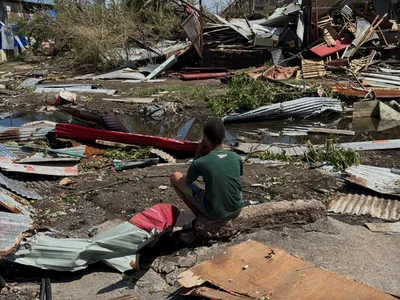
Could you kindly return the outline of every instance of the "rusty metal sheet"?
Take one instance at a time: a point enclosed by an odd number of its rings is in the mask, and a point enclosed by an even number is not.
[[[333,300],[393,300],[397,298],[365,285],[315,266],[278,248],[272,248],[251,240],[249,240],[236,246],[229,248],[223,253],[188,270],[179,275],[178,281],[183,287],[190,288],[200,286],[204,283],[209,283],[228,293],[250,299],[271,299],[324,300],[328,299]]]
[[[391,169],[365,165],[360,165],[358,166],[353,166],[349,168],[345,171],[349,176],[347,179],[348,181],[383,194],[388,194],[400,196],[400,175],[397,174],[391,171]]]
[[[356,186],[351,186],[343,193],[334,198],[329,205],[328,212],[339,214],[360,215],[368,215],[377,218],[387,220],[400,220],[400,201],[397,200],[392,196],[381,195],[372,191]]]
[[[55,126],[45,125],[34,126],[28,127],[0,127],[0,142],[13,141],[27,141],[44,138],[49,132],[55,129]]]
[[[227,77],[231,75],[231,73],[227,72],[219,72],[215,73],[183,73],[179,75],[185,80],[189,80],[208,79],[219,78],[223,77]]]
[[[400,88],[391,88],[369,87],[364,90],[359,86],[355,85],[351,85],[347,82],[343,82],[333,83],[325,82],[327,83],[323,83],[328,86],[335,92],[342,95],[348,96],[352,96],[362,98],[364,98],[372,94],[377,98],[390,99],[400,99]]]
[[[34,214],[34,210],[33,208],[27,200],[13,193],[6,190],[7,189],[0,188],[0,206],[2,206],[14,213],[28,215],[32,215]]]
[[[86,145],[85,152],[84,154],[89,158],[93,157],[94,156],[103,154],[106,150],[101,148],[90,145]],[[71,140],[71,143],[74,147],[82,145],[74,140]]]
[[[187,35],[193,46],[201,58],[202,56],[202,38],[201,40],[202,31],[200,21],[198,16],[196,12],[194,12],[182,23],[182,27]]]
[[[28,230],[29,230],[32,225],[32,221],[30,217],[21,214],[17,214],[5,212],[0,212],[0,256],[6,255],[12,252],[16,248],[23,237],[23,233]]]

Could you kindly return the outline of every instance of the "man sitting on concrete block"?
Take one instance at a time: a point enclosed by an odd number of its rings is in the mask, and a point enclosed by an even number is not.
[[[243,175],[243,168],[240,156],[233,152],[223,149],[222,144],[225,138],[225,128],[222,122],[216,119],[211,119],[205,123],[203,134],[203,139],[200,143],[196,154],[194,160],[189,168],[186,176],[179,172],[172,173],[170,177],[172,186],[178,195],[196,216],[202,214],[211,219],[226,219],[238,215],[243,204],[242,195],[242,189],[240,183],[240,176]],[[193,183],[202,175],[205,185],[205,190]]]

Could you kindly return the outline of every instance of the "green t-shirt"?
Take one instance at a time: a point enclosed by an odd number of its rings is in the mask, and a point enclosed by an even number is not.
[[[204,199],[204,205],[206,210],[210,217],[221,219],[229,217],[235,214],[243,206],[242,193],[242,189],[240,183],[240,177],[243,173],[243,168],[240,156],[231,151],[220,149],[212,151],[208,154],[194,161],[189,168],[186,176],[188,181],[192,182],[197,180],[199,176],[202,176],[205,183],[205,189],[206,193]]]

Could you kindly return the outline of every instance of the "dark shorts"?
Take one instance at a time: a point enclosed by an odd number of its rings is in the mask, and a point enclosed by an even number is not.
[[[187,183],[185,189],[185,194],[188,200],[204,215],[208,218],[211,219],[217,219],[214,217],[210,216],[205,208],[204,202],[204,198],[206,194],[205,190],[193,183]],[[241,209],[240,209],[230,217],[229,218],[235,217],[240,213]]]
[[[190,202],[203,214],[207,217],[210,218],[205,208],[204,202],[204,198],[206,193],[205,190],[204,190],[195,184],[193,183],[187,183],[185,189],[185,194]]]

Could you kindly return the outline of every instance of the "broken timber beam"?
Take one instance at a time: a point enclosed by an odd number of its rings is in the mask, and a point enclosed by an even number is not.
[[[197,219],[194,225],[194,229],[197,237],[201,239],[207,239],[226,238],[231,237],[243,232],[249,232],[256,229],[274,228],[286,225],[303,223],[304,224],[314,222],[322,217],[326,216],[326,210],[324,205],[319,200],[295,200],[291,201],[287,201],[273,202],[254,205],[244,207],[237,217],[225,220],[211,220],[201,215]]]
[[[308,134],[313,133],[317,133],[332,134],[355,136],[355,131],[345,130],[334,129],[326,128],[308,128],[307,132]]]

